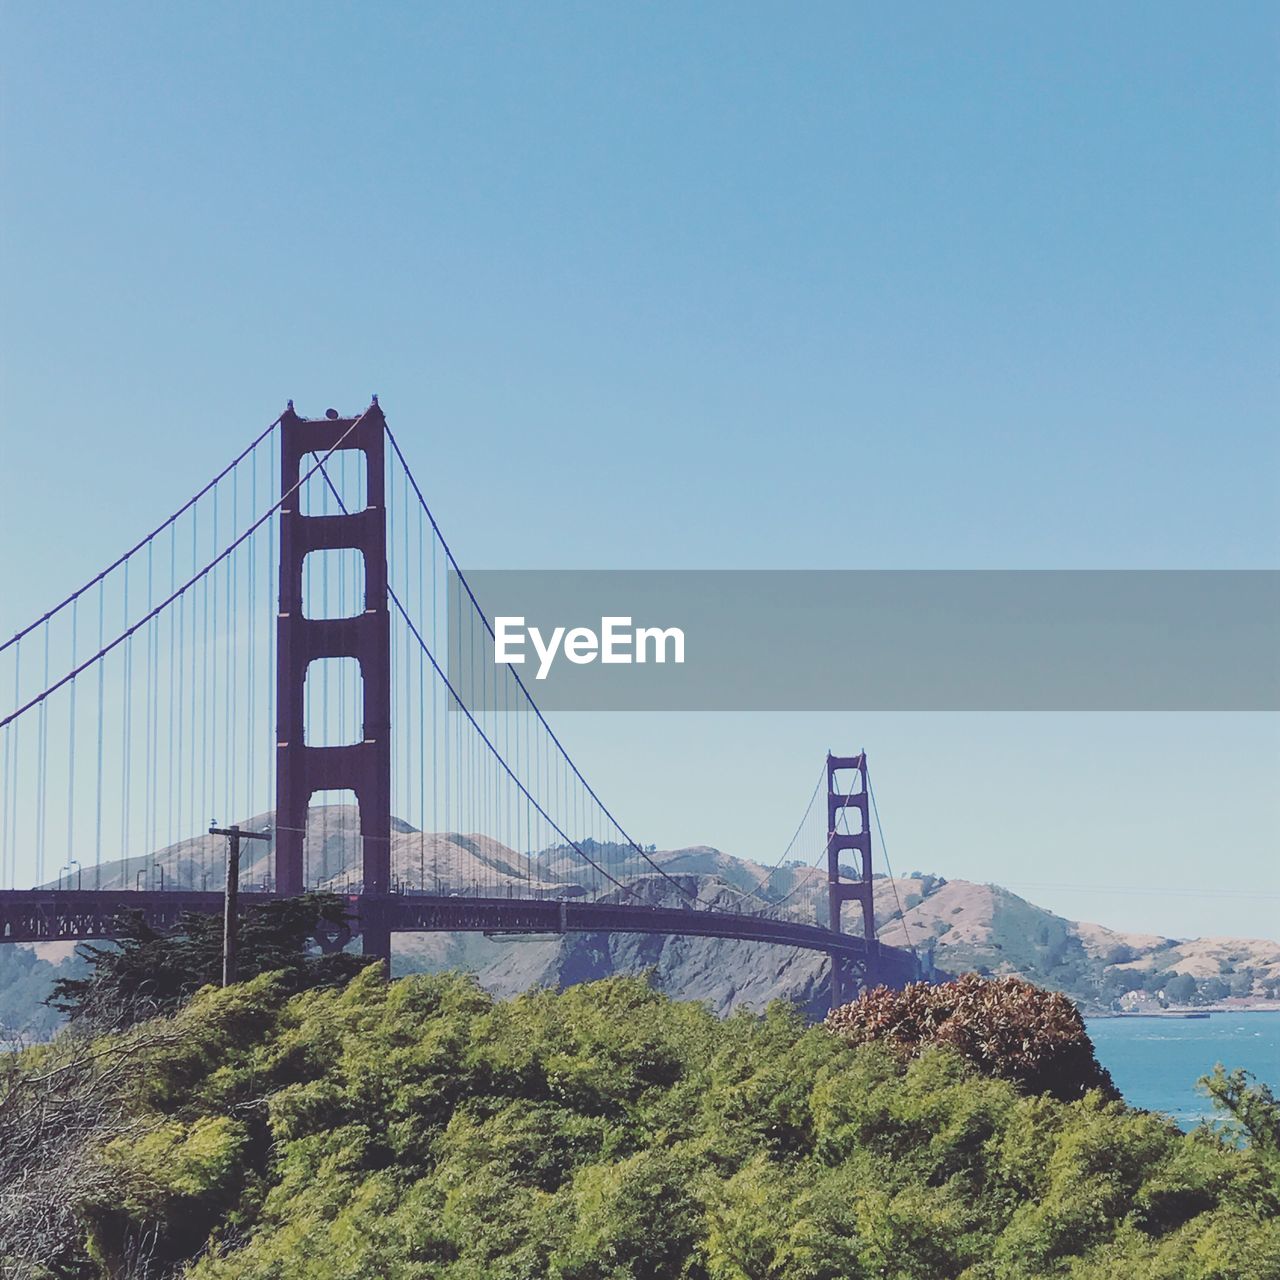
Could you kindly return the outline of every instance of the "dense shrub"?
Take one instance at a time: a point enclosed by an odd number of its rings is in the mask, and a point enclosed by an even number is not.
[[[904,1059],[932,1046],[946,1046],[959,1054],[983,1073],[1012,1081],[1034,1093],[1047,1093],[1063,1101],[1079,1098],[1096,1089],[1109,1099],[1119,1097],[1108,1072],[1098,1063],[1081,1015],[1065,996],[1036,987],[1014,976],[989,980],[970,973],[954,981],[936,985],[915,983],[898,992],[881,986],[828,1014],[825,1025],[849,1044],[882,1043]]]
[[[78,1231],[49,1250],[49,1276],[187,1277],[191,1280],[923,1280],[1155,1279],[1263,1280],[1280,1274],[1277,1176],[1254,1152],[1206,1133],[1187,1137],[1162,1118],[1130,1110],[1097,1092],[1067,1104],[986,1075],[942,1044],[906,1056],[882,1042],[852,1046],[779,1004],[759,1018],[741,1014],[719,1021],[699,1005],[671,1001],[626,978],[495,1002],[462,975],[420,976],[389,984],[367,970],[344,987],[293,994],[270,975],[226,990],[206,989],[182,1012],[130,1032],[138,1069],[115,1100],[129,1122],[82,1142],[80,1159],[108,1176],[68,1179],[65,1207]],[[57,1044],[13,1065],[18,1074],[56,1081]],[[31,1172],[9,1168],[0,1197]]]

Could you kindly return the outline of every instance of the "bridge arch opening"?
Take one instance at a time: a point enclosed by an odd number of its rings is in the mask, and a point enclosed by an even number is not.
[[[356,547],[318,549],[307,553],[303,562],[302,585],[302,615],[309,620],[334,620],[355,617],[366,610],[366,565],[363,551]]]
[[[833,792],[843,795],[855,795],[860,793],[862,789],[860,771],[854,767],[843,767],[831,770],[830,783]]]
[[[301,461],[301,474],[306,477],[301,484],[298,495],[298,512],[302,517],[336,516],[364,511],[369,506],[368,456],[362,448],[340,448],[318,467],[325,454],[304,454]]]
[[[359,804],[354,791],[347,789],[315,791],[309,801],[303,849],[303,883],[308,888],[343,893],[357,890],[362,879],[363,840]]]
[[[304,685],[304,744],[309,747],[342,747],[361,743],[364,738],[364,683],[359,660],[352,656],[315,658],[307,666]]]

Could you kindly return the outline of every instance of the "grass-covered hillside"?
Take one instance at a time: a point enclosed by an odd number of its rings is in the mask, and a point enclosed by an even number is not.
[[[915,1032],[888,998],[847,1025],[809,1027],[784,1006],[718,1020],[699,1004],[673,1002],[638,979],[616,979],[496,1002],[467,977],[443,973],[385,983],[373,967],[346,985],[288,996],[271,975],[226,990],[206,989],[177,1014],[101,1038],[73,1031],[8,1063],[0,1108],[0,1246],[15,1275],[360,1280],[676,1280],[796,1280],[1163,1277],[1269,1280],[1280,1274],[1280,1126],[1266,1096],[1232,1095],[1259,1137],[1241,1148],[1106,1100],[1104,1088],[1067,1103],[983,1072],[985,989],[963,989],[950,1008],[968,1010],[948,1044],[935,1004],[908,1003]],[[1072,1038],[1067,1004],[1049,1005],[1045,1032]]]

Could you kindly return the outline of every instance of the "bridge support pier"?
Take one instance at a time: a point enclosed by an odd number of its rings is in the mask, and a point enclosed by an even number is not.
[[[842,952],[833,950],[830,954],[830,1002],[832,1008],[836,1008],[854,999],[864,980],[864,967]]]
[[[385,961],[387,968],[387,977],[390,977],[391,949],[391,925],[387,904],[379,900],[367,900],[362,898],[360,906],[361,950],[365,956],[374,956]]]

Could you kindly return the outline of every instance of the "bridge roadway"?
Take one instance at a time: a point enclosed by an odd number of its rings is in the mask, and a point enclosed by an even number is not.
[[[725,938],[797,947],[822,952],[860,966],[868,959],[864,939],[789,920],[683,908],[549,898],[531,899],[405,893],[384,895],[341,895],[352,917],[351,933],[359,933],[362,917],[394,932],[468,931],[498,934],[619,932]],[[46,942],[112,938],[118,934],[120,917],[138,911],[151,927],[161,932],[175,926],[184,912],[222,913],[222,893],[196,891],[0,890],[0,942]],[[916,959],[910,952],[875,942],[875,980],[897,987],[919,976]],[[272,901],[278,895],[262,892],[241,892],[242,905]],[[319,941],[331,947],[343,944],[347,937],[332,935]]]

